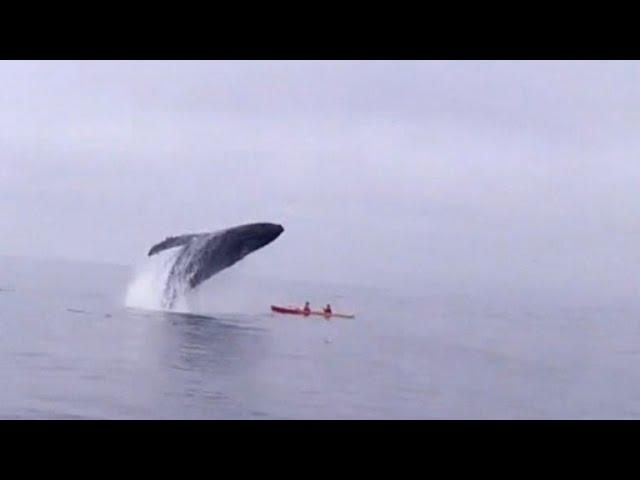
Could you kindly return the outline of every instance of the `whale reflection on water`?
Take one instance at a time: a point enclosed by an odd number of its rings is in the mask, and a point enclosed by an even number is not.
[[[187,372],[212,373],[222,374],[237,373],[256,364],[265,352],[265,342],[269,332],[250,323],[252,319],[244,317],[233,318],[227,317],[216,317],[199,314],[191,314],[168,312],[162,312],[160,315],[163,321],[161,331],[159,348],[163,350],[163,356],[166,361],[171,362],[171,368]]]
[[[252,415],[243,406],[242,398],[257,396],[261,366],[269,356],[271,345],[270,332],[256,325],[260,318],[240,315],[234,316],[225,316],[128,309],[130,321],[140,320],[139,332],[140,360],[144,362],[149,374],[144,383],[138,386],[138,393],[146,399],[145,403],[154,404],[156,409],[150,417],[171,418],[239,418]]]

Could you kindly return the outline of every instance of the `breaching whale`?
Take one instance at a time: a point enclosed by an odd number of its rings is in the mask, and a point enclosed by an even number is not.
[[[213,232],[205,233],[187,234],[168,238],[152,247],[148,253],[148,257],[164,250],[179,247],[183,248],[176,256],[166,280],[163,300],[165,308],[172,308],[178,296],[196,287],[217,273],[235,264],[249,254],[273,242],[285,230],[281,225],[270,223],[252,223]]]

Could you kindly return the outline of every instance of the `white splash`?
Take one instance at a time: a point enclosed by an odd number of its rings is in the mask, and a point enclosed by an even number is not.
[[[168,277],[175,260],[181,249],[174,250],[147,258],[146,262],[138,266],[128,287],[125,301],[125,305],[128,307],[152,310],[166,310],[164,296]],[[188,303],[186,295],[179,295],[170,311],[186,313],[191,313]]]

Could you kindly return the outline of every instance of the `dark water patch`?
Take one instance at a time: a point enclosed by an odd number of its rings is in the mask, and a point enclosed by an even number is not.
[[[12,355],[16,357],[37,358],[42,358],[49,357],[49,354],[44,352],[17,352]]]
[[[80,420],[99,419],[103,419],[106,417],[87,416],[78,414],[59,412],[53,409],[42,409],[30,408],[26,410],[25,415],[17,416],[16,419],[31,419],[54,420]]]
[[[160,314],[165,318],[172,320],[186,320],[184,321],[193,320],[217,320],[217,317],[201,314],[188,313],[165,311],[161,311]]]

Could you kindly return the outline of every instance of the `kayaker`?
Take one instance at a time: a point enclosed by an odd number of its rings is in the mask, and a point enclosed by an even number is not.
[[[327,304],[325,308],[323,309],[324,315],[328,317],[331,316],[332,312],[330,304]]]
[[[311,312],[310,305],[308,301],[306,301],[303,309],[303,313],[305,316],[309,316]]]

